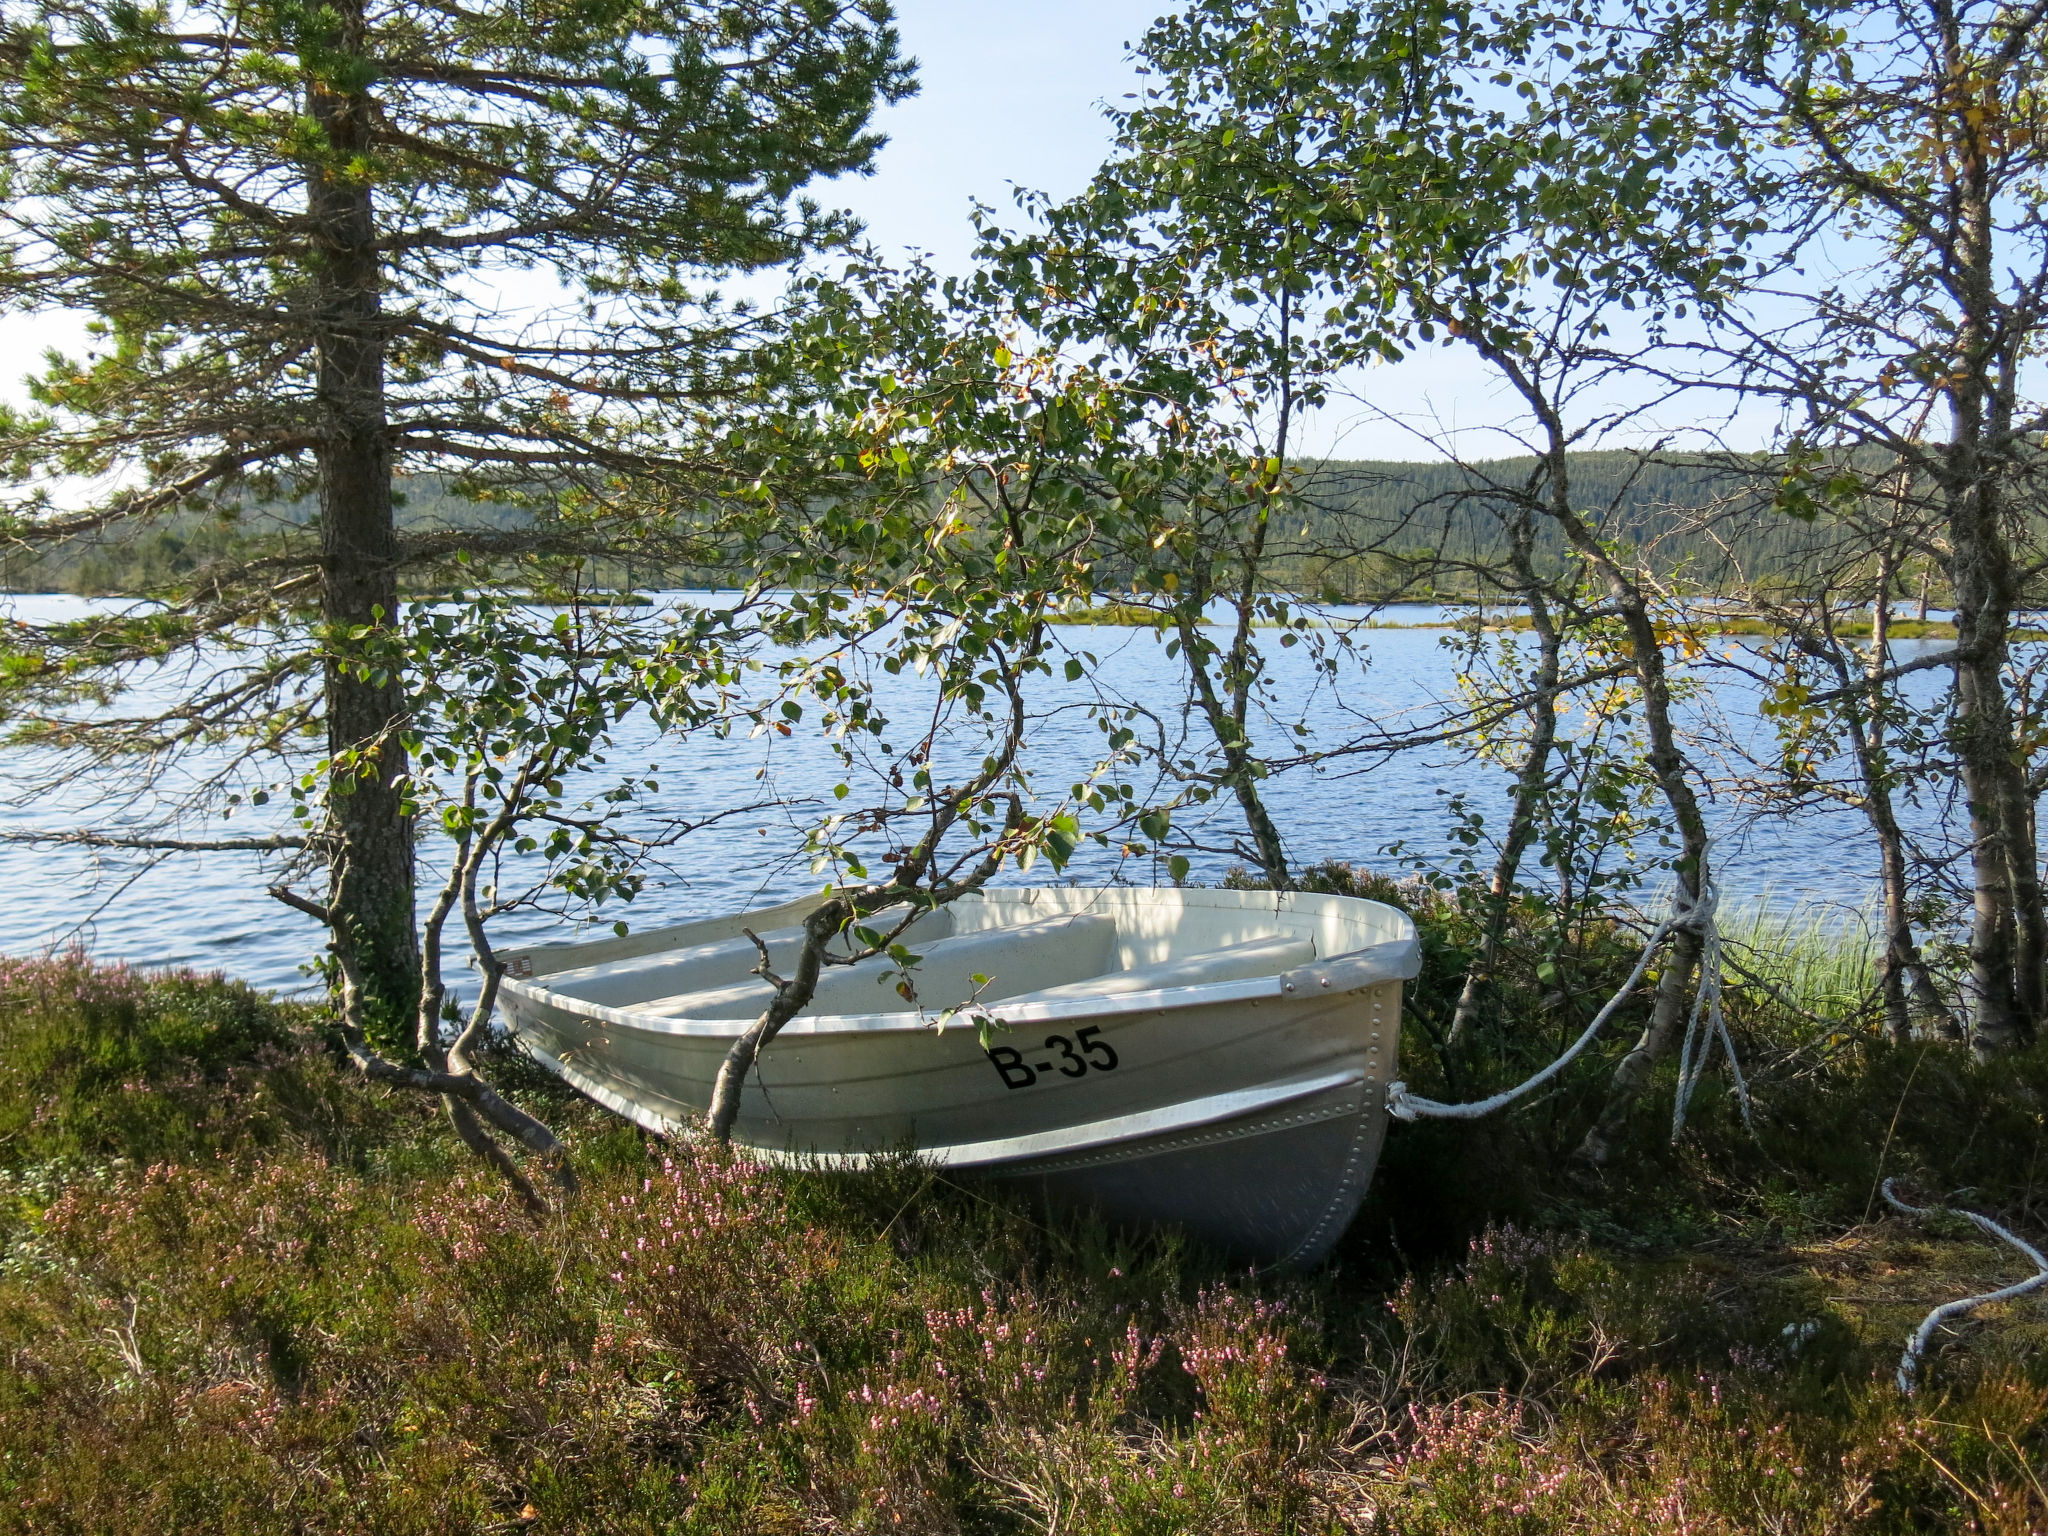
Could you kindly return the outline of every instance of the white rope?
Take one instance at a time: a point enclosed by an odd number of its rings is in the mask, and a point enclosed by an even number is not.
[[[1694,1004],[1681,1048],[1679,1079],[1673,1105],[1672,1139],[1675,1143],[1682,1134],[1691,1102],[1717,1038],[1723,1046],[1744,1125],[1755,1136],[1750,1096],[1723,1009],[1723,943],[1716,919],[1719,900],[1719,887],[1709,878],[1702,899],[1690,912],[1688,926],[1696,927],[1703,936]]]
[[[1674,912],[1652,932],[1632,973],[1569,1049],[1532,1078],[1482,1101],[1449,1105],[1414,1095],[1401,1080],[1390,1084],[1386,1094],[1389,1113],[1406,1123],[1425,1118],[1469,1120],[1483,1118],[1519,1100],[1552,1080],[1584,1052],[1638,985],[1663,939],[1678,928],[1700,933],[1702,945],[1692,1010],[1682,1042],[1672,1132],[1674,1142],[1682,1134],[1691,1101],[1717,1039],[1724,1050],[1745,1128],[1755,1135],[1751,1098],[1723,1008],[1723,942],[1716,918],[1720,897],[1719,886],[1708,877],[1698,898],[1681,909],[1674,894]],[[1711,853],[1703,862],[1711,869]]]
[[[2037,1273],[2026,1279],[1990,1293],[1964,1298],[1932,1309],[1911,1337],[1902,1356],[1895,1379],[1901,1393],[1912,1395],[1916,1388],[1921,1357],[1940,1325],[1985,1305],[2016,1298],[2048,1286],[2048,1257],[2000,1224],[1977,1212],[1939,1206],[1917,1207],[1906,1203],[1894,1193],[1894,1180],[1888,1177],[1881,1186],[1886,1203],[1905,1214],[1921,1217],[1945,1208],[1971,1222],[1984,1233],[2013,1247],[2035,1265]]]
[[[1389,1084],[1386,1099],[1389,1114],[1407,1123],[1423,1118],[1471,1120],[1490,1115],[1532,1092],[1556,1077],[1591,1044],[1618,1008],[1628,999],[1642,978],[1663,939],[1689,916],[1690,908],[1685,913],[1675,912],[1652,932],[1637,963],[1627,980],[1602,1008],[1572,1047],[1541,1071],[1524,1082],[1484,1100],[1460,1104],[1448,1104],[1413,1095],[1402,1080]]]

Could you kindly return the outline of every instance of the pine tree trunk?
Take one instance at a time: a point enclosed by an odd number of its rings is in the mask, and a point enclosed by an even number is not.
[[[369,669],[368,677],[336,656],[337,649],[363,649],[354,633],[391,626],[397,614],[397,555],[392,496],[392,459],[385,404],[385,332],[381,314],[381,280],[371,188],[341,170],[367,151],[373,103],[365,90],[337,91],[326,80],[308,79],[308,107],[327,135],[329,153],[309,172],[308,203],[313,229],[311,300],[319,319],[316,373],[322,574],[320,615],[330,637],[324,683],[329,755],[339,764],[330,784],[330,904],[351,932],[359,958],[366,1028],[381,1047],[409,1052],[419,980],[415,927],[413,834],[399,787],[408,764],[398,734],[406,713],[404,683],[395,666]],[[367,32],[360,0],[343,0],[331,42],[343,55],[362,57]]]

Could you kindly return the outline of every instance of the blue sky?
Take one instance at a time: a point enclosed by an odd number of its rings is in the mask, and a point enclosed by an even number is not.
[[[879,126],[891,137],[872,174],[818,187],[820,199],[852,210],[866,220],[870,239],[886,253],[913,248],[930,252],[943,270],[964,267],[972,246],[969,205],[976,198],[1015,221],[1010,189],[1019,185],[1063,197],[1080,191],[1111,145],[1102,109],[1140,86],[1127,53],[1168,0],[897,0],[904,49],[919,61],[920,94],[882,113]],[[1505,456],[1519,450],[1498,431],[1520,415],[1510,394],[1460,349],[1428,349],[1395,366],[1361,370],[1347,380],[1349,393],[1304,422],[1297,438],[1304,452],[1408,461],[1437,457],[1418,433],[1449,436],[1471,458]],[[1617,442],[1685,424],[1665,411]]]
[[[878,126],[891,137],[872,174],[819,187],[820,200],[849,208],[867,222],[869,238],[886,253],[913,248],[931,253],[942,270],[963,268],[972,248],[969,204],[977,199],[1016,222],[1011,190],[1019,185],[1061,197],[1079,192],[1111,146],[1104,109],[1140,87],[1127,49],[1170,4],[1152,0],[897,0],[904,50],[919,61],[920,93],[883,113]],[[1419,355],[1395,369],[1367,369],[1350,382],[1362,401],[1337,401],[1302,423],[1296,438],[1307,452],[1401,459],[1433,457],[1416,436],[1385,419],[1376,404],[1398,401],[1401,414],[1432,431],[1448,426],[1475,456],[1513,451],[1506,445],[1488,448],[1484,433],[1513,413],[1493,383],[1454,352]]]
[[[905,51],[920,61],[920,94],[883,112],[879,126],[891,137],[871,177],[845,179],[820,190],[822,199],[849,207],[868,221],[870,237],[886,251],[912,247],[931,252],[944,267],[963,265],[971,245],[968,209],[975,198],[1008,211],[1013,184],[1067,196],[1080,190],[1109,147],[1109,129],[1100,109],[1138,86],[1125,50],[1166,7],[1152,0],[897,0]]]

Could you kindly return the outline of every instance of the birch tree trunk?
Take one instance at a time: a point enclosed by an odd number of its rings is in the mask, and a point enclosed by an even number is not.
[[[1894,548],[1888,540],[1880,551],[1876,590],[1873,598],[1871,647],[1865,668],[1868,696],[1848,695],[1849,737],[1862,783],[1865,814],[1878,841],[1885,940],[1881,979],[1887,1032],[1901,1044],[1911,1038],[1915,1016],[1946,1033],[1957,1033],[1954,1020],[1934,986],[1915,936],[1909,908],[1908,871],[1903,836],[1892,797],[1890,765],[1885,733],[1883,679],[1889,660],[1890,587],[1895,574]]]
[[[2042,1012],[2048,942],[2024,770],[2014,732],[2004,672],[2018,581],[2004,527],[1999,478],[2012,443],[2010,381],[2018,360],[2000,357],[1989,152],[1978,135],[1964,137],[1954,189],[1958,210],[1953,287],[1960,312],[1954,366],[1948,384],[1953,433],[1941,466],[1950,548],[1958,653],[1953,734],[1970,823],[1974,910],[1970,950],[1973,1000],[1972,1045],[1981,1058],[2000,1054],[2030,1040]],[[1959,71],[1968,65],[1950,16],[1941,17],[1948,60]]]
[[[1513,889],[1523,857],[1535,837],[1556,738],[1561,638],[1533,564],[1533,519],[1527,508],[1520,510],[1511,531],[1510,561],[1529,612],[1539,649],[1531,711],[1531,735],[1517,776],[1510,818],[1489,883],[1479,956],[1467,972],[1444,1043],[1447,1049],[1457,1043],[1477,1009],[1481,991],[1494,972],[1505,933]],[[1553,495],[1568,509],[1568,486],[1553,485]]]

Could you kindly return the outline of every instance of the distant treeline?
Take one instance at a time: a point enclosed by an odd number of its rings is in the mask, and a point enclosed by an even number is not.
[[[63,592],[99,596],[159,593],[202,580],[209,567],[277,556],[311,557],[317,549],[318,502],[310,496],[184,512],[133,532],[117,529],[60,542],[34,552],[0,547],[0,592]],[[517,500],[480,500],[455,492],[441,476],[415,475],[400,478],[397,522],[403,536],[467,529],[500,531],[531,527],[536,519],[532,506]],[[578,585],[610,590],[735,584],[732,573],[695,567],[652,570],[622,562],[600,561],[577,574]],[[433,591],[443,583],[431,576],[421,591]]]
[[[1333,461],[1299,465],[1297,499],[1277,542],[1286,553],[1274,569],[1279,582],[1298,591],[1346,599],[1485,594],[1485,570],[1500,568],[1508,550],[1503,500],[1493,488],[1520,486],[1535,467],[1531,458],[1470,464]],[[1797,585],[1840,548],[1843,531],[1825,518],[1801,522],[1770,505],[1777,475],[1768,459],[1648,459],[1623,451],[1593,451],[1571,455],[1572,500],[1610,538],[1633,547],[1661,571],[1709,589],[1732,584],[1739,571],[1755,583]],[[115,531],[58,545],[38,557],[0,551],[0,589],[106,595],[158,591],[196,579],[212,563],[311,550],[318,507],[307,497],[290,501],[184,514],[129,537]],[[522,504],[469,500],[430,475],[406,478],[399,520],[402,530],[526,527],[534,515]],[[741,584],[745,571],[693,566],[672,569],[601,562],[579,574],[582,584],[617,589]],[[1562,559],[1561,539],[1545,522],[1539,528],[1539,556]]]
[[[1470,464],[1327,461],[1298,474],[1300,521],[1287,529],[1287,577],[1293,585],[1347,598],[1382,598],[1402,594],[1482,595],[1490,588],[1484,572],[1502,569],[1507,555],[1510,501],[1501,493],[1527,484],[1537,464],[1533,457]],[[1648,458],[1626,451],[1590,451],[1570,455],[1571,501],[1605,538],[1629,547],[1658,572],[1710,591],[1746,582],[1787,587],[1806,585],[1818,567],[1840,564],[1847,529],[1825,515],[1807,522],[1773,506],[1781,471],[1768,457]],[[1539,517],[1535,532],[1539,563],[1560,561],[1566,550],[1556,527]]]

